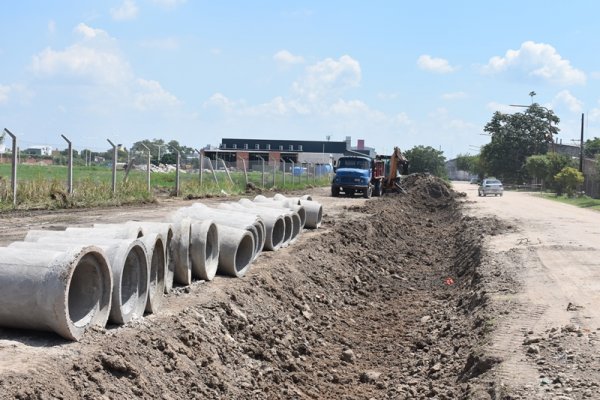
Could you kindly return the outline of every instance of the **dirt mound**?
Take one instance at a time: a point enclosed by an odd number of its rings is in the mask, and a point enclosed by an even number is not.
[[[295,398],[303,399],[424,398],[451,399],[472,397],[468,380],[492,364],[474,356],[479,335],[486,335],[486,295],[478,287],[477,266],[481,257],[480,227],[473,219],[463,218],[453,193],[443,181],[425,175],[412,175],[402,182],[407,194],[372,199],[363,207],[349,207],[337,214],[325,214],[321,231],[305,235],[294,247],[275,253],[264,253],[255,268],[243,279],[219,279],[210,283],[197,283],[170,296],[164,312],[124,327],[93,332],[80,343],[63,344],[59,350],[37,351],[52,368],[0,374],[0,398],[40,399],[49,397],[66,398],[245,398],[252,399]],[[0,339],[15,338],[16,332],[0,331]]]

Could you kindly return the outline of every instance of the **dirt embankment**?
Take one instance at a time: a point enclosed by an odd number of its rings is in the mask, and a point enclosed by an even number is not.
[[[17,342],[11,351],[22,354],[13,371],[0,370],[0,397],[25,399],[220,398],[272,399],[277,398],[321,399],[408,398],[465,399],[485,396],[487,388],[469,383],[501,361],[478,353],[478,344],[489,330],[485,292],[480,287],[481,234],[493,234],[499,229],[496,221],[462,217],[456,196],[443,182],[427,176],[412,176],[405,184],[408,193],[369,200],[364,207],[355,206],[350,198],[342,211],[325,213],[323,228],[315,233],[306,233],[296,245],[276,253],[264,253],[244,280],[220,278],[210,283],[196,283],[169,296],[163,312],[121,328],[116,327],[89,333],[81,343],[66,343],[46,335],[0,330],[0,339]],[[0,346],[0,357],[11,349]]]

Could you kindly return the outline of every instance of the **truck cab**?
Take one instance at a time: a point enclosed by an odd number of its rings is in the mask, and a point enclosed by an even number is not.
[[[342,191],[346,196],[353,196],[357,193],[361,193],[366,198],[371,197],[373,190],[372,182],[374,170],[374,161],[368,157],[349,156],[339,158],[334,169],[335,175],[332,181],[331,187],[332,197],[338,197]]]

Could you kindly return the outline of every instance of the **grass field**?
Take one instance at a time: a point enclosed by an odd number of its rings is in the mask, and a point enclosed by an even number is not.
[[[600,211],[600,199],[594,199],[590,197],[586,196],[576,197],[571,198],[564,196],[557,196],[554,194],[550,194],[545,193],[539,195],[545,198],[567,204],[573,205],[581,208],[585,208]]]
[[[151,202],[155,201],[157,195],[164,194],[175,196],[176,180],[176,173],[151,173],[151,191],[147,190],[146,171],[132,170],[125,181],[125,171],[117,171],[116,186],[116,194],[112,193],[112,168],[101,166],[73,167],[73,195],[67,192],[67,166],[49,165],[51,166],[20,164],[17,169],[17,209],[44,209],[101,206]],[[201,186],[199,173],[190,173],[180,172],[179,196],[187,198],[200,198],[209,196],[238,195],[246,192],[246,179],[257,188],[272,188],[290,190],[316,186],[329,186],[330,176],[297,176],[292,178],[292,174],[274,173],[249,172],[247,176],[242,172],[232,172],[228,174],[221,169],[213,174],[205,170]],[[13,209],[11,182],[11,164],[0,164],[0,211]]]

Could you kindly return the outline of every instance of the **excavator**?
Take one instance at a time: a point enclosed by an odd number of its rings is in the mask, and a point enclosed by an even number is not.
[[[372,159],[368,157],[354,156],[348,156],[342,157],[338,160],[334,169],[335,175],[332,181],[331,187],[332,197],[338,197],[342,191],[347,196],[353,196],[357,193],[361,193],[366,199],[372,196],[380,196],[387,192],[405,192],[400,185],[400,176],[408,174],[408,170],[409,162],[403,155],[398,147],[394,147],[393,153],[388,156],[379,155]]]

